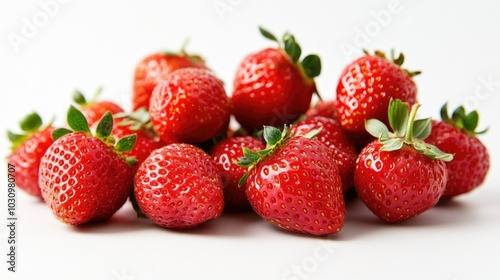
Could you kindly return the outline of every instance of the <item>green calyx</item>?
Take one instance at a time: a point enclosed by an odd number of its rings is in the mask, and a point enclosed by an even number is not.
[[[182,45],[181,46],[180,50],[176,52],[172,51],[163,51],[162,54],[166,56],[172,57],[179,56],[183,56],[189,59],[192,63],[197,65],[200,64],[204,64],[205,60],[199,55],[195,54],[191,54],[186,51],[186,48],[189,42],[189,38],[186,38]]]
[[[375,119],[370,119],[365,122],[365,128],[371,135],[379,139],[379,142],[383,144],[381,151],[393,151],[401,149],[405,145],[413,148],[423,154],[432,159],[440,159],[446,161],[452,161],[453,155],[445,153],[436,147],[423,141],[431,134],[431,118],[415,120],[417,111],[421,104],[414,104],[409,113],[408,109],[409,105],[398,99],[390,101],[388,112],[389,122],[393,132],[391,133],[384,123]]]
[[[264,126],[263,133],[263,137],[267,144],[265,149],[260,151],[254,151],[248,148],[244,147],[242,148],[244,156],[239,159],[239,161],[235,161],[236,164],[242,167],[248,168],[247,172],[243,175],[238,184],[240,187],[244,183],[249,173],[253,167],[267,156],[271,155],[275,151],[281,147],[289,139],[294,136],[293,133],[289,133],[289,127],[285,125],[282,131],[274,127],[270,126]],[[302,136],[308,138],[314,138],[321,130],[321,128],[312,131],[307,134]]]
[[[469,135],[473,136],[486,133],[489,129],[487,128],[481,131],[476,131],[479,121],[479,113],[475,110],[471,112],[467,113],[466,112],[463,106],[457,107],[452,114],[451,119],[448,113],[448,105],[449,104],[445,103],[440,110],[440,114],[443,121],[452,125],[460,129]]]
[[[154,128],[151,121],[149,111],[144,107],[142,107],[131,113],[123,112],[118,113],[114,115],[114,118],[122,120],[116,125],[128,127],[131,131],[141,131],[147,134],[150,138],[158,137],[158,134]]]
[[[421,74],[421,71],[410,71],[406,69],[402,68],[403,62],[404,64],[405,57],[403,53],[400,53],[397,57],[393,48],[390,53],[390,58],[387,58],[386,54],[383,52],[379,50],[375,50],[374,55],[370,54],[367,50],[363,49],[363,51],[366,55],[379,57],[391,62],[399,66],[409,77],[413,77],[418,75]]]
[[[98,98],[102,91],[102,87],[99,87],[94,94],[92,98],[93,99],[87,100],[84,95],[80,90],[76,89],[73,93],[73,94],[72,98],[74,102],[82,107],[84,107],[89,105],[97,101]]]
[[[67,123],[71,129],[61,128],[54,129],[52,133],[52,138],[56,140],[67,134],[75,132],[81,132],[92,136],[100,140],[109,146],[113,148],[115,152],[124,158],[128,165],[130,166],[136,163],[135,157],[126,157],[121,153],[130,152],[134,146],[136,141],[136,134],[128,135],[121,138],[116,143],[114,138],[111,134],[113,127],[113,116],[109,111],[104,114],[97,125],[95,133],[93,135],[89,128],[88,123],[85,117],[78,109],[71,105],[67,113]]]
[[[34,133],[38,132],[45,129],[51,125],[52,121],[49,124],[42,128],[43,123],[41,118],[35,111],[24,118],[24,119],[20,121],[20,127],[23,134],[14,133],[10,131],[7,131],[7,138],[12,142],[11,151],[16,150],[28,137]]]
[[[277,37],[267,30],[259,26],[260,33],[266,38],[273,41],[277,42],[279,45],[288,55],[293,64],[297,65],[307,78],[312,79],[318,76],[321,72],[321,61],[318,55],[312,54],[306,56],[299,62],[302,52],[300,45],[298,44],[293,35],[287,32],[284,35],[281,42],[277,38]]]

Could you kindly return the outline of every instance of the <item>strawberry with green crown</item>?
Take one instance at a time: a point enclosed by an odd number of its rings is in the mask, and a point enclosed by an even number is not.
[[[248,131],[261,130],[263,125],[280,126],[291,123],[307,111],[310,105],[312,96],[317,91],[314,79],[320,74],[321,68],[320,58],[315,54],[308,55],[301,60],[301,49],[294,36],[289,33],[284,34],[282,42],[267,30],[260,28],[261,35],[279,44],[278,48],[267,48],[259,52],[247,55],[238,67],[234,81],[233,92],[231,100],[233,105],[233,114],[238,122]]]
[[[431,132],[431,118],[415,120],[416,113],[420,105],[415,103],[408,114],[408,103],[404,103],[399,100],[392,100],[389,105],[388,112],[388,119],[393,132],[389,132],[388,128],[379,120],[371,119],[366,122],[366,129],[370,134],[379,139],[370,143],[362,150],[357,158],[354,177],[354,183],[356,191],[363,202],[375,215],[389,223],[399,223],[416,216],[426,211],[436,204],[445,190],[447,179],[447,170],[445,162],[453,159],[452,155],[443,152],[436,147],[423,141]]]
[[[102,88],[98,88],[91,100],[87,100],[81,91],[77,90],[73,93],[73,101],[79,105],[81,111],[85,117],[90,127],[99,121],[108,110],[112,114],[116,114],[124,111],[121,107],[114,102],[107,100],[97,100],[102,91]]]
[[[481,141],[475,136],[485,133],[486,130],[480,131],[476,131],[479,120],[479,115],[477,111],[466,113],[464,108],[460,106],[454,111],[451,117],[448,114],[447,103],[441,108],[441,115],[442,121],[433,120],[432,125],[432,132],[426,141],[446,152],[454,155],[454,160],[446,163],[448,170],[448,181],[442,198],[449,198],[470,192],[478,187],[483,183],[490,168],[490,157],[487,149]]]
[[[135,144],[136,135],[125,136],[115,143],[115,138],[110,135],[113,127],[113,119],[110,112],[105,113],[97,126],[95,134],[92,134],[84,115],[74,107],[70,106],[67,116],[67,122],[72,130],[64,128],[55,129],[52,133],[54,141],[41,159],[39,171],[39,183],[43,198],[52,211],[55,217],[64,223],[71,225],[78,225],[91,222],[99,222],[109,219],[126,201],[133,189],[133,174],[131,166],[136,162],[133,158],[128,158],[122,155],[123,152],[129,152]]]

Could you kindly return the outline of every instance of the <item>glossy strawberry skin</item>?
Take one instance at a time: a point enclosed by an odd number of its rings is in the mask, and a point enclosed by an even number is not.
[[[365,120],[370,119],[377,119],[389,126],[387,109],[390,99],[398,99],[411,105],[417,102],[417,89],[416,85],[410,76],[397,65],[381,57],[366,55],[356,60],[347,66],[343,71],[336,90],[338,103],[337,106],[338,117],[342,127],[356,138],[365,138],[369,136],[364,127]]]
[[[447,179],[447,169],[444,161],[431,159],[411,148],[404,146],[399,150],[388,152],[379,150],[383,145],[376,140],[365,147],[359,155],[356,164],[354,179],[355,188],[360,198],[375,215],[389,223],[398,223],[419,215],[436,204],[444,191]]]
[[[115,125],[112,131],[112,136],[117,140],[123,137],[134,134],[136,135],[136,141],[134,146],[130,152],[123,152],[123,155],[129,157],[134,157],[138,163],[132,166],[133,173],[135,174],[137,170],[140,165],[150,154],[154,150],[162,147],[171,143],[166,143],[157,136],[151,135],[142,130],[132,130],[126,126],[119,126]]]
[[[313,107],[309,108],[307,112],[305,113],[306,117],[312,117],[319,116],[333,119],[338,121],[337,108],[337,100],[333,100],[323,101],[321,100],[316,103],[315,107]]]
[[[213,158],[215,162],[219,167],[224,187],[224,192],[225,210],[237,212],[250,210],[251,208],[246,196],[244,187],[238,185],[239,180],[240,180],[248,169],[237,165],[235,162],[244,156],[241,148],[245,147],[255,151],[259,151],[265,149],[265,145],[260,140],[250,136],[242,136],[240,137],[233,137],[227,138],[219,142],[210,150],[210,154]]]
[[[69,225],[77,225],[89,222],[97,222],[109,219],[126,201],[133,189],[133,175],[132,171],[123,158],[118,155],[109,147],[100,140],[84,133],[69,133],[56,140],[48,149],[40,163],[39,182],[43,198],[57,219]]]
[[[209,155],[198,148],[189,144],[174,143],[156,150],[141,164],[135,178],[134,193],[138,204],[143,213],[155,223],[163,227],[177,229],[186,229],[194,227],[206,221],[218,218],[224,207],[222,187],[222,182],[218,168]]]
[[[315,91],[315,85],[313,80],[308,78],[304,78],[297,66],[292,64],[287,54],[281,49],[268,48],[257,53],[249,55],[244,59],[238,68],[234,82],[234,89],[231,100],[233,107],[232,113],[240,124],[249,131],[260,130],[264,125],[279,126],[290,123],[296,119],[301,114],[305,113],[309,108],[312,96]]]
[[[207,70],[195,68],[183,68],[173,72],[155,88],[152,96],[149,110],[153,126],[164,142],[175,142],[196,143],[208,140],[215,136],[216,134],[226,130],[229,123],[230,113],[230,102],[225,92],[222,82]]]
[[[345,215],[345,207],[342,195],[342,186],[337,168],[333,160],[334,156],[333,151],[324,144],[316,140],[298,136],[291,138],[276,151],[269,155],[252,168],[245,183],[247,196],[253,208],[261,217],[278,227],[285,230],[316,235],[330,234],[339,232],[342,228]]]
[[[80,111],[84,114],[89,126],[91,126],[98,122],[107,111],[111,111],[111,114],[116,114],[124,111],[120,106],[113,102],[109,101],[96,101],[83,106]]]
[[[317,116],[311,117],[299,122],[295,125],[291,127],[290,131],[296,135],[305,135],[313,130],[321,128],[320,132],[316,137],[316,139],[324,143],[334,151],[334,160],[338,168],[342,183],[342,188],[344,192],[353,186],[354,169],[357,156],[356,148],[350,141],[338,122],[333,119]]]
[[[453,160],[446,163],[448,171],[448,182],[443,197],[448,198],[467,193],[481,185],[484,181],[488,172],[490,165],[490,160],[488,151],[478,138],[467,134],[454,126],[445,122],[433,120],[432,125],[432,130],[430,136],[426,138],[426,142],[433,144],[443,151],[454,155]]]
[[[8,160],[9,163],[15,165],[16,171],[16,186],[20,189],[33,196],[43,198],[38,183],[38,173],[41,159],[46,151],[54,141],[52,140],[51,135],[53,129],[52,127],[48,127],[31,135],[9,155]]]
[[[133,84],[133,90],[132,107],[134,111],[141,107],[149,108],[150,98],[154,89],[159,82],[166,78],[167,75],[176,70],[182,68],[193,67],[206,68],[201,59],[194,59],[184,55],[180,54],[156,53],[143,59],[137,66],[135,70]]]

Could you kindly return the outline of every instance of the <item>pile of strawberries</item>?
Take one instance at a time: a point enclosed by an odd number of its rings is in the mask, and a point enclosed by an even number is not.
[[[67,115],[67,127],[55,128],[50,124],[43,126],[41,118],[34,112],[21,122],[22,134],[7,133],[13,143],[9,163],[16,165],[16,185],[25,192],[43,199],[58,220],[71,225],[105,221],[129,200],[140,217],[144,217],[163,227],[175,229],[188,229],[220,216],[223,211],[254,211],[265,220],[284,230],[319,235],[340,232],[345,218],[345,195],[355,193],[375,215],[390,223],[399,223],[423,213],[438,202],[471,191],[483,183],[489,168],[489,154],[477,137],[478,112],[467,113],[460,106],[449,117],[446,104],[441,110],[442,120],[416,119],[418,107],[417,88],[412,78],[419,73],[402,69],[403,55],[387,57],[382,52],[368,53],[346,66],[339,79],[335,100],[321,100],[311,108],[312,95],[317,93],[314,77],[321,73],[321,61],[317,55],[302,56],[301,48],[292,34],[286,33],[281,40],[260,27],[261,34],[278,44],[244,57],[236,73],[232,95],[228,96],[222,83],[199,56],[189,55],[183,50],[178,53],[157,53],[144,58],[135,69],[132,100],[133,112],[127,112],[111,101],[86,100],[80,92],[75,93],[74,99],[78,106],[70,106]],[[229,129],[231,115],[242,127],[235,131]]]

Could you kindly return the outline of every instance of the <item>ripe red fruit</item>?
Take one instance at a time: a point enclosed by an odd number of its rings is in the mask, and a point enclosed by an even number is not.
[[[256,53],[247,55],[238,68],[234,82],[234,89],[231,100],[233,105],[233,114],[238,122],[249,131],[261,130],[263,125],[279,126],[290,123],[306,112],[310,105],[312,94],[316,92],[314,78],[320,74],[321,68],[320,58],[316,55],[308,55],[300,62],[301,49],[292,35],[287,33],[284,37],[284,41],[279,48],[268,48]],[[280,43],[275,36],[261,28],[261,33],[267,38]]]
[[[92,136],[84,116],[75,108],[71,106],[68,112],[68,123],[74,132],[63,128],[54,130],[53,135],[55,141],[49,148],[41,160],[39,174],[39,182],[43,198],[52,211],[55,217],[66,224],[77,225],[89,222],[97,222],[105,220],[112,216],[125,202],[132,191],[133,185],[133,173],[125,158],[118,153],[122,151],[130,151],[135,141],[135,135],[125,137],[121,139],[113,146],[114,140],[110,135],[114,120],[109,112],[104,115],[96,130],[96,136]]]
[[[333,119],[317,116],[315,117],[307,118],[304,120],[299,122],[290,128],[290,132],[296,135],[305,135],[317,129],[321,128],[321,131],[317,134],[316,139],[324,143],[334,150],[334,160],[338,168],[342,183],[342,188],[344,192],[353,186],[353,180],[355,163],[357,156],[356,148],[350,141],[338,122]]]
[[[399,223],[416,216],[429,209],[436,204],[444,191],[447,179],[447,172],[444,160],[452,160],[452,155],[444,153],[437,148],[422,141],[430,134],[431,118],[415,121],[415,117],[419,104],[413,105],[410,115],[408,113],[408,104],[394,99],[389,106],[389,121],[395,133],[390,133],[385,124],[377,120],[373,119],[367,121],[366,128],[373,136],[379,138],[366,146],[359,155],[356,163],[354,179],[355,188],[360,198],[371,211],[380,218],[390,223]]]
[[[149,110],[153,126],[164,142],[180,142],[193,143],[202,142],[210,139],[220,132],[226,132],[230,116],[230,104],[221,81],[213,75],[210,71],[196,68],[183,68],[173,72],[167,76],[165,80],[161,81],[155,89],[152,96]]]
[[[337,100],[333,100],[323,101],[321,100],[316,103],[315,107],[313,107],[309,108],[307,112],[305,113],[306,117],[310,117],[319,116],[333,119],[337,121],[338,121],[337,108]]]
[[[137,203],[144,215],[160,226],[177,229],[185,229],[194,227],[208,220],[218,218],[222,212],[224,204],[223,200],[222,183],[218,168],[209,155],[198,148],[189,144],[174,143],[153,151],[149,157],[141,165],[136,173],[134,193]]]
[[[365,120],[372,119],[378,119],[388,126],[387,109],[391,99],[399,99],[412,105],[417,102],[417,86],[411,78],[421,72],[410,72],[401,68],[405,57],[402,54],[396,59],[388,60],[382,52],[375,51],[375,55],[367,54],[351,63],[345,67],[341,75],[336,91],[338,101],[337,105],[338,117],[341,124],[344,129],[351,134],[354,139],[362,143],[366,143],[368,138],[374,140],[364,129]]]
[[[24,134],[15,134],[8,131],[9,140],[12,142],[11,153],[8,157],[8,163],[15,165],[15,183],[18,188],[33,196],[42,198],[41,192],[38,183],[38,172],[41,159],[46,151],[53,142],[51,135],[53,128],[50,124],[41,129],[42,121],[38,114],[32,113],[25,118],[20,124],[21,129]]]
[[[183,50],[178,53],[172,53],[166,52],[153,54],[146,57],[141,61],[140,61],[135,70],[133,84],[133,88],[132,107],[134,111],[144,106],[146,110],[149,108],[150,98],[154,89],[159,82],[165,79],[167,75],[176,70],[181,68],[196,67],[207,69],[202,58],[195,55],[189,55]]]
[[[341,230],[345,216],[345,207],[342,192],[342,185],[337,167],[334,161],[334,154],[333,150],[320,141],[300,136],[291,137],[286,126],[282,133],[278,129],[266,126],[264,130],[264,137],[267,141],[268,149],[257,152],[244,148],[244,158],[240,159],[239,165],[249,167],[249,172],[241,179],[240,184],[245,184],[247,197],[254,210],[265,220],[282,229],[290,231],[319,235],[336,233]]]
[[[490,159],[486,146],[475,136],[486,131],[476,132],[479,117],[476,111],[466,114],[463,107],[458,107],[454,112],[451,119],[448,115],[446,103],[441,110],[441,114],[443,121],[432,121],[432,131],[426,141],[436,146],[445,152],[450,153],[454,155],[454,160],[446,163],[448,171],[448,180],[443,197],[448,198],[469,192],[478,187],[484,182],[490,166]]]
[[[223,191],[224,193],[225,211],[243,211],[251,209],[245,193],[245,188],[238,186],[238,183],[241,178],[246,172],[246,168],[240,166],[236,164],[237,160],[244,156],[242,150],[243,147],[256,151],[265,149],[265,145],[260,140],[250,136],[238,136],[224,139],[211,148],[210,153],[220,170],[224,187]]]
[[[73,95],[73,100],[80,106],[80,110],[85,117],[89,126],[91,126],[98,122],[102,117],[108,111],[112,114],[116,114],[124,111],[120,106],[113,102],[109,101],[96,101],[101,92],[101,88],[99,88],[94,95],[94,97],[89,101],[86,100],[84,96],[80,91],[76,90]]]

